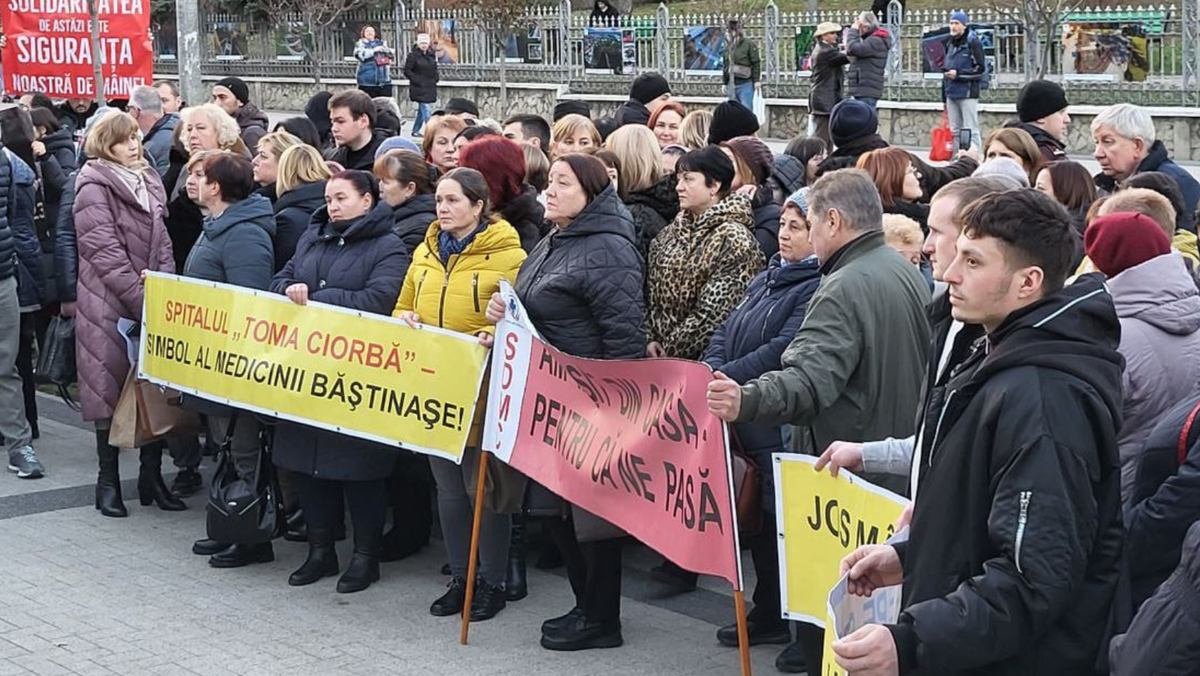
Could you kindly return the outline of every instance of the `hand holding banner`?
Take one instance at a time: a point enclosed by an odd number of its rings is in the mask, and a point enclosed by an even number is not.
[[[893,535],[895,522],[907,503],[903,498],[863,480],[843,469],[836,478],[826,471],[815,471],[816,457],[793,454],[776,454],[774,458],[776,513],[781,544],[779,548],[783,618],[825,627],[827,614],[827,591],[837,584],[840,560],[862,545],[882,543]]]

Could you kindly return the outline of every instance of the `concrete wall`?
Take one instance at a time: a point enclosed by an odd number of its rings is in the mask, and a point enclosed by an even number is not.
[[[499,83],[445,82],[439,85],[439,104],[453,97],[463,97],[476,101],[483,116],[501,120],[514,113],[535,113],[550,118],[556,102],[563,99],[586,100],[591,106],[594,118],[609,115],[624,101],[624,96],[574,93],[567,93],[562,85],[518,83],[508,85],[508,110],[501,110]],[[941,121],[941,104],[922,102],[884,102],[879,103],[880,134],[895,145],[929,147],[931,130]],[[1200,162],[1200,108],[1150,108],[1159,135],[1176,160]],[[271,110],[302,110],[308,98],[318,89],[310,78],[244,78],[250,88],[251,98],[260,108]],[[767,99],[768,119],[760,135],[772,138],[789,138],[807,133],[807,101],[791,99]],[[1072,106],[1068,143],[1071,154],[1090,154],[1094,148],[1090,131],[1091,121],[1102,108],[1095,106]],[[981,104],[980,115],[985,134],[1015,117],[1015,107],[1007,104]],[[711,109],[722,101],[717,97],[685,97],[678,99],[690,109]],[[406,90],[402,81],[398,87],[402,111],[407,117],[414,113],[413,104],[407,103]],[[336,91],[352,87],[353,81],[340,79],[323,82],[323,88]],[[206,85],[211,85],[218,78],[206,78]]]

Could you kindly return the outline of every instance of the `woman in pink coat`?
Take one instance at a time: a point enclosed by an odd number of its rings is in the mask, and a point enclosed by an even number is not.
[[[141,319],[143,291],[142,272],[150,270],[174,273],[175,267],[170,240],[163,221],[166,200],[165,191],[155,170],[144,161],[136,122],[126,114],[112,113],[97,121],[85,140],[85,152],[91,159],[78,173],[74,211],[79,259],[76,317],[78,379],[83,419],[95,422],[99,468],[95,507],[108,517],[127,517],[121,494],[118,470],[118,449],[107,443],[113,414],[129,369],[125,341],[116,328],[118,318]],[[162,441],[142,447],[138,489],[143,506],[155,501],[163,510],[178,511],[186,506],[171,494],[161,477]]]

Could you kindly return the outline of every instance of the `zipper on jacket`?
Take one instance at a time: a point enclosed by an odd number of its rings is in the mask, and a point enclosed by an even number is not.
[[[427,276],[429,270],[425,270],[418,281],[416,286],[413,303],[415,309],[417,303],[420,297],[422,287]]]
[[[444,328],[444,308],[445,300],[448,289],[448,284],[451,277],[451,273],[455,263],[457,263],[462,254],[450,256],[451,260],[447,266],[439,301],[439,320],[438,324],[439,328]]]
[[[477,272],[473,274],[472,285],[472,293],[474,304],[474,310],[476,314],[481,312],[479,296],[478,292],[479,288],[479,273]]]
[[[1032,491],[1022,491],[1020,494],[1020,506],[1017,526],[1015,534],[1014,549],[1015,565],[1018,572],[1023,573],[1020,561],[1022,545],[1028,519],[1028,511],[1032,495]]]
[[[929,446],[929,452],[925,459],[927,467],[931,467],[933,452],[936,447],[937,442],[940,436],[940,432],[944,417],[953,397],[958,392],[955,390],[949,393],[942,407],[935,429],[934,435]]]

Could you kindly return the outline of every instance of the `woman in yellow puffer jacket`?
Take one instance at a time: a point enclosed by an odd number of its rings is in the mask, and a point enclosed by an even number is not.
[[[423,323],[455,331],[479,335],[494,332],[494,326],[485,317],[487,304],[503,278],[513,283],[526,256],[516,230],[507,222],[491,217],[488,185],[482,174],[472,168],[453,169],[439,180],[436,192],[436,220],[430,226],[423,243],[417,247],[393,315],[412,325]],[[431,605],[430,613],[436,616],[458,615],[463,611],[473,513],[470,495],[476,484],[479,449],[468,447],[461,466],[440,458],[429,458],[436,484],[440,519],[452,575],[448,591]],[[493,497],[485,503],[480,539],[480,577],[470,610],[472,622],[490,619],[503,609],[512,513],[520,508],[524,487],[523,478],[508,467],[496,465],[488,471]],[[506,500],[499,497],[502,492],[511,496]]]

